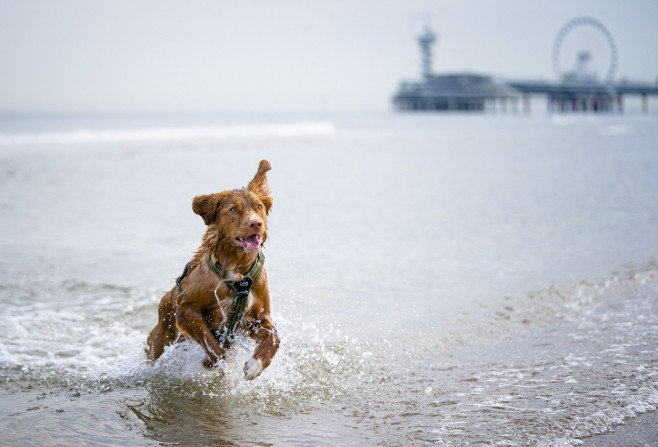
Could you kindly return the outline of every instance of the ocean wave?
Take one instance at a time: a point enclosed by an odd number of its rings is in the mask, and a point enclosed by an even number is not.
[[[205,354],[198,344],[189,341],[169,346],[161,358],[151,367],[147,366],[144,351],[147,335],[156,321],[159,296],[154,291],[109,284],[95,284],[80,280],[70,279],[50,286],[54,295],[48,299],[22,299],[26,294],[32,296],[32,290],[42,288],[42,284],[0,286],[0,291],[17,298],[5,302],[5,321],[9,335],[0,342],[0,377],[8,388],[24,386],[85,390],[90,392],[131,387],[136,383],[166,382],[167,386],[217,397],[218,393],[245,404],[258,395],[261,401],[276,401],[283,406],[292,407],[298,399],[311,399],[315,401],[348,394],[351,383],[344,378],[358,375],[366,366],[364,354],[370,347],[336,329],[326,327],[304,315],[296,313],[274,316],[280,334],[285,341],[273,363],[256,382],[245,381],[242,366],[253,353],[254,341],[240,336],[219,370],[208,370],[201,365]],[[67,302],[67,306],[52,306],[52,301]],[[276,300],[285,303],[276,293],[272,292]]]
[[[482,325],[482,341],[471,345],[468,356],[472,363],[463,361],[464,356],[449,357],[438,355],[434,361],[440,365],[440,374],[425,374],[418,388],[428,390],[426,405],[436,409],[437,422],[432,432],[434,444],[455,445],[480,442],[484,439],[505,439],[508,445],[579,445],[583,438],[603,433],[643,413],[655,411],[658,404],[658,387],[655,381],[655,355],[651,347],[656,344],[658,318],[655,312],[658,271],[652,268],[620,276],[616,274],[597,283],[580,283],[571,287],[554,287],[534,293],[515,305],[504,303],[486,325]],[[424,363],[434,363],[426,358]],[[460,390],[456,398],[454,390]]]
[[[105,129],[101,130],[83,129],[70,131],[5,134],[0,134],[0,145],[10,146],[21,145],[50,144],[71,144],[145,142],[180,141],[243,139],[317,137],[329,136],[335,133],[335,125],[330,122],[300,122],[298,123],[222,126],[160,127],[133,129]]]
[[[508,440],[509,445],[577,445],[582,438],[604,432],[658,406],[658,390],[655,381],[656,316],[654,312],[658,273],[652,264],[642,270],[612,275],[598,282],[553,287],[529,294],[517,302],[503,301],[488,307],[484,321],[462,322],[454,335],[420,331],[415,335],[397,331],[395,342],[386,330],[373,339],[343,332],[339,324],[326,324],[321,318],[292,310],[300,296],[283,297],[281,291],[273,291],[273,297],[286,312],[274,316],[284,343],[271,366],[256,382],[244,381],[241,367],[253,352],[253,341],[240,338],[220,370],[208,371],[200,365],[205,353],[193,342],[172,345],[152,368],[145,365],[144,340],[153,323],[159,297],[154,291],[70,279],[54,285],[52,300],[20,299],[42,289],[42,284],[3,285],[5,293],[16,298],[4,304],[8,336],[0,343],[0,374],[6,388],[28,387],[39,390],[47,386],[53,396],[49,404],[66,393],[95,396],[99,391],[132,398],[125,413],[148,423],[163,421],[156,429],[164,437],[181,434],[168,428],[182,426],[183,420],[204,420],[205,413],[230,419],[236,415],[225,409],[237,408],[259,414],[278,414],[279,409],[294,413],[314,411],[329,401],[351,409],[356,426],[370,433],[377,431],[380,441],[403,438],[434,444],[459,445],[490,439]],[[220,436],[214,425],[196,431],[210,437]],[[440,346],[451,339],[464,341],[461,354],[458,345]],[[394,423],[381,430],[383,420]],[[52,302],[68,303],[64,306],[52,306]]]

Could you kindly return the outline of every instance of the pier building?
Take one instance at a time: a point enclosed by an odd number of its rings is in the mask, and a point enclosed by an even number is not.
[[[424,32],[418,39],[422,55],[422,75],[423,79],[419,82],[402,82],[398,90],[393,97],[393,103],[396,109],[401,110],[452,111],[483,111],[498,105],[502,108],[506,108],[508,101],[515,101],[521,97],[521,92],[506,84],[487,75],[467,72],[438,75],[432,73],[432,45],[436,39],[435,34],[430,30],[426,28]]]

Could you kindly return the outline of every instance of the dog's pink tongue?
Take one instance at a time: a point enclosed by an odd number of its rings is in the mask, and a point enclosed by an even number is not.
[[[260,236],[258,235],[254,235],[247,237],[244,241],[244,250],[250,252],[254,252],[259,250],[260,248]]]

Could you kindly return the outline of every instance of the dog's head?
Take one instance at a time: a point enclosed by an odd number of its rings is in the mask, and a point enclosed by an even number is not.
[[[273,203],[266,176],[271,167],[267,160],[262,160],[259,165],[258,171],[246,188],[238,189],[212,194],[198,196],[193,199],[193,211],[202,217],[210,232],[214,231],[218,238],[217,244],[226,244],[231,248],[242,250],[247,253],[257,253],[267,238],[267,218]]]

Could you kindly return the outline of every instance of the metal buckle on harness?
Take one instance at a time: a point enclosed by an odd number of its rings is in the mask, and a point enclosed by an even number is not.
[[[241,280],[232,283],[239,297],[247,297],[250,291],[253,281],[251,277],[247,276]]]

